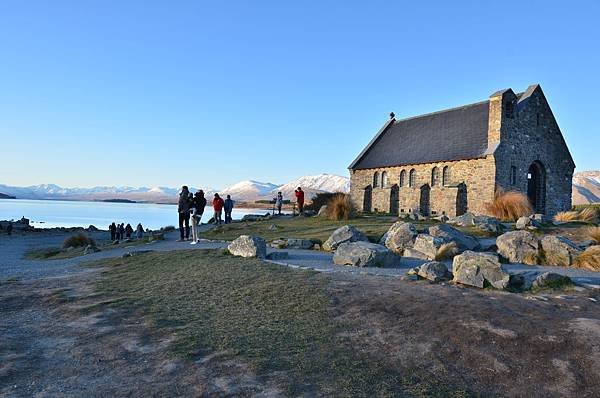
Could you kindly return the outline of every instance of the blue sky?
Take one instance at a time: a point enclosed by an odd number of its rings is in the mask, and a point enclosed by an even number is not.
[[[600,6],[598,2],[503,1],[499,2],[291,1],[54,1],[0,1],[0,183],[19,185],[54,183],[67,186],[117,185],[189,185],[222,187],[247,178],[282,184],[298,176],[326,172],[347,175],[347,166],[387,119],[390,111],[404,117],[483,100],[496,90],[508,87],[520,92],[532,83],[541,83],[580,171],[599,168],[600,106]]]

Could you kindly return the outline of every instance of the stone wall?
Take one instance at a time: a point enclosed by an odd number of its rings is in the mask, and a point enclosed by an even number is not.
[[[502,107],[498,104],[494,114],[502,112],[501,142],[495,153],[496,163],[496,183],[505,190],[515,190],[527,194],[528,188],[528,170],[532,163],[538,161],[545,170],[544,192],[544,212],[549,215],[571,208],[572,176],[575,167],[563,137],[541,88],[537,86],[524,101],[515,104],[512,118],[506,115],[506,107]],[[516,180],[513,184],[511,167],[515,168]],[[490,115],[493,113],[490,107]]]
[[[429,190],[429,213],[442,214],[453,216],[457,214],[457,199],[460,200],[459,193],[463,188],[459,184],[464,184],[466,191],[467,210],[477,213],[484,213],[484,204],[493,200],[495,181],[495,159],[491,156],[481,159],[465,160],[450,162],[444,162],[406,166],[361,170],[351,170],[351,197],[358,209],[363,210],[365,192],[370,192],[363,188],[372,187],[374,173],[386,171],[388,175],[388,186],[382,188],[378,187],[372,188],[371,203],[371,211],[389,213],[391,208],[390,198],[393,191],[391,187],[400,183],[400,170],[406,170],[405,186],[399,188],[399,203],[397,207],[400,212],[422,211],[421,194]],[[438,167],[439,173],[439,179],[436,186],[431,187],[431,175],[434,167]],[[450,172],[449,181],[442,187],[442,171],[445,166],[449,167]],[[416,177],[414,187],[408,187],[410,169],[415,169]]]

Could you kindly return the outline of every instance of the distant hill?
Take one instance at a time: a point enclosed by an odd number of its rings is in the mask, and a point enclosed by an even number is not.
[[[131,187],[127,186],[121,187],[100,186],[89,188],[66,188],[53,184],[46,184],[24,187],[9,186],[0,184],[0,192],[4,192],[6,196],[15,196],[22,199],[69,200],[104,201],[114,201],[115,197],[120,201],[128,201],[154,203],[176,203],[178,199],[179,188],[166,187]],[[230,194],[235,201],[243,201],[270,200],[275,197],[278,191],[282,191],[285,199],[293,199],[294,189],[300,186],[305,190],[307,199],[318,192],[334,192],[341,191],[346,193],[349,189],[349,178],[328,174],[321,174],[313,176],[304,176],[283,185],[249,180],[243,181],[221,190],[208,187],[201,187],[209,199],[214,192],[219,192],[223,195]],[[190,192],[195,192],[198,188],[190,187]]]
[[[573,204],[577,204],[600,203],[600,171],[585,171],[581,172],[575,173],[573,177]]]
[[[0,193],[0,199],[16,199],[16,197],[14,196],[9,195],[2,193]]]

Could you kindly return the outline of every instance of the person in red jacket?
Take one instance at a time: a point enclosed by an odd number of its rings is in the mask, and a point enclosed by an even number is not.
[[[299,210],[300,215],[301,214],[303,213],[304,201],[304,192],[301,187],[298,187],[295,191],[295,195],[297,202]]]
[[[222,198],[221,198],[217,192],[216,194],[215,192],[213,201],[214,217],[214,221],[216,225],[218,225],[222,223],[222,216],[221,218],[223,208],[224,206],[224,202]]]

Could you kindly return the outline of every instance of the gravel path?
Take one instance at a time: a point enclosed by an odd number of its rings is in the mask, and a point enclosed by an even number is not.
[[[218,249],[227,247],[227,242],[217,241],[202,241],[196,245],[191,245],[186,242],[176,242],[178,235],[177,230],[165,235],[165,240],[142,245],[105,250],[95,253],[70,259],[52,260],[28,260],[23,258],[24,253],[31,248],[38,248],[48,246],[60,246],[63,240],[72,233],[62,232],[47,232],[22,235],[4,236],[0,237],[0,280],[4,279],[15,278],[22,280],[31,280],[49,277],[61,277],[76,273],[90,272],[90,270],[75,266],[84,261],[89,261],[120,256],[128,252],[143,250],[168,251],[198,249]],[[399,265],[393,268],[359,268],[334,265],[331,253],[308,250],[277,250],[269,248],[268,253],[275,251],[284,251],[289,253],[289,259],[272,261],[274,263],[293,267],[314,269],[323,272],[339,272],[355,274],[366,274],[392,276],[403,276],[408,269],[423,264],[423,260],[403,257]],[[600,273],[573,268],[542,266],[531,266],[519,264],[504,264],[505,269],[512,273],[522,273],[529,274],[545,272],[554,272],[569,276],[578,284],[593,288],[600,288]],[[94,232],[90,235],[100,243],[106,242],[107,232]],[[202,229],[207,229],[212,226],[204,225]],[[451,269],[451,262],[446,262],[447,266]]]

